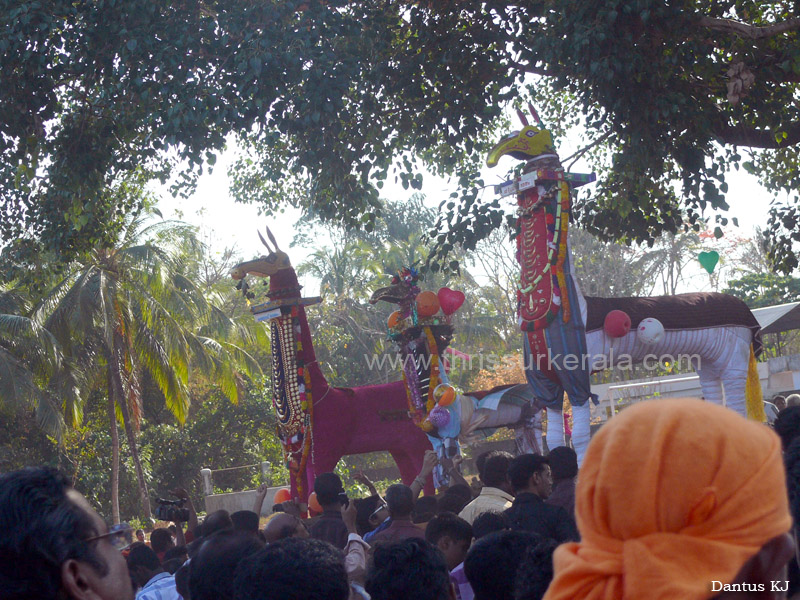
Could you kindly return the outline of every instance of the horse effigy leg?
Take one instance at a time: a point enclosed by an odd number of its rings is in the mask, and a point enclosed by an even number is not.
[[[534,418],[533,426],[537,444],[538,448],[543,452],[543,447],[542,422],[543,410],[537,410],[533,418]]]
[[[702,368],[697,371],[702,392],[703,399],[721,405],[723,404],[723,395],[722,382],[720,376],[719,370],[710,365]]]
[[[401,476],[401,480],[407,485],[410,485],[421,469],[421,461],[418,466],[407,452],[398,450],[391,450],[389,451],[397,466]]]
[[[546,438],[549,451],[557,447],[565,445],[565,437],[563,412],[554,408],[547,407],[547,433]]]
[[[572,427],[572,444],[578,456],[578,464],[582,464],[583,457],[590,440],[590,423],[591,419],[590,412],[590,402],[586,401],[582,406],[572,405],[573,426]]]
[[[721,379],[725,395],[725,405],[743,416],[747,416],[745,391],[747,378],[747,368],[741,368],[734,366],[730,366],[723,371]]]

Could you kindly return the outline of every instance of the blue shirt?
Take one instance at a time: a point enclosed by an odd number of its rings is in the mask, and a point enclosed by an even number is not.
[[[383,522],[372,531],[367,533],[363,536],[363,540],[369,544],[373,540],[374,536],[388,528],[391,524],[391,518],[387,517]]]
[[[136,595],[135,600],[182,600],[182,596],[176,591],[176,584],[174,576],[166,572],[162,572],[151,578],[143,588]]]

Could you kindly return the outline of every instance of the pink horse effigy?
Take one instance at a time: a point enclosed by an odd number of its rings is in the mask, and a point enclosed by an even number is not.
[[[291,475],[291,494],[305,504],[317,474],[332,471],[342,456],[388,450],[396,463],[404,483],[410,484],[421,469],[424,452],[432,448],[424,432],[413,424],[408,414],[406,384],[402,381],[387,384],[346,388],[329,386],[315,355],[305,307],[320,302],[321,298],[303,298],[296,274],[286,254],[279,249],[273,235],[267,230],[273,249],[261,238],[270,253],[258,259],[241,263],[232,269],[231,277],[241,281],[249,274],[269,279],[268,302],[253,306],[251,310],[257,320],[268,322],[271,330],[273,404],[278,420],[278,432],[284,451],[285,460]],[[425,492],[430,493],[433,489],[429,479]]]

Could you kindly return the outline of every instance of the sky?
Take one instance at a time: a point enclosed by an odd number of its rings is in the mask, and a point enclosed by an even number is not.
[[[199,227],[202,237],[214,253],[220,255],[226,248],[235,247],[244,261],[266,253],[257,233],[269,226],[281,249],[287,252],[294,266],[304,261],[311,250],[302,248],[289,248],[297,229],[295,225],[300,216],[300,210],[288,208],[282,214],[271,216],[260,215],[256,204],[239,204],[230,196],[227,172],[234,159],[234,151],[229,149],[220,156],[212,173],[205,172],[198,184],[196,192],[189,198],[173,198],[165,188],[155,189],[160,199],[158,206],[165,218],[178,218]],[[740,169],[727,174],[729,189],[726,199],[731,207],[726,216],[739,218],[739,229],[729,226],[728,231],[743,237],[750,237],[755,227],[765,228],[767,222],[770,194],[760,187],[755,177]],[[431,176],[423,178],[422,192],[434,207],[456,189],[456,184]],[[679,292],[710,291],[711,287],[707,276],[698,263],[689,270],[689,276]],[[412,192],[388,180],[382,191],[385,198],[400,200],[410,197]],[[301,282],[307,295],[318,295],[318,282],[310,278]],[[484,174],[485,181],[501,183],[502,165]],[[561,148],[561,154],[568,157],[575,149]],[[484,191],[484,199],[491,198],[491,189]],[[573,170],[581,172],[580,165]]]

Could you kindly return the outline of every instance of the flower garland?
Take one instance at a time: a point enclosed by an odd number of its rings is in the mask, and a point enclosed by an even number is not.
[[[434,397],[434,391],[440,382],[440,373],[438,347],[435,340],[434,336],[430,327],[425,327],[424,332],[427,340],[428,354],[431,360],[430,365],[430,374],[428,396],[426,407],[428,414],[436,406],[437,401]]]
[[[278,433],[284,456],[285,464],[294,477],[298,496],[303,497],[304,483],[304,473],[311,445],[313,416],[313,403],[310,374],[305,365],[302,342],[299,335],[301,331],[299,315],[299,306],[291,306],[291,312],[272,320],[273,374],[275,385],[273,393],[273,401],[278,417]]]
[[[406,391],[409,410],[413,423],[427,433],[434,431],[435,427],[427,418],[431,410],[438,404],[433,392],[440,382],[440,360],[436,341],[430,326],[425,326],[423,331],[430,361],[430,374],[427,398],[423,401],[421,393],[419,377],[413,357],[413,351],[412,344],[418,344],[422,340],[412,340],[407,343],[402,372]]]
[[[570,314],[570,306],[565,278],[564,265],[567,255],[567,236],[570,208],[569,185],[563,180],[540,195],[537,190],[519,194],[518,201],[520,205],[518,223],[520,234],[517,238],[518,256],[522,269],[520,284],[529,283],[526,287],[518,289],[517,295],[523,320],[521,328],[525,331],[537,331],[546,328],[555,318],[559,310],[563,307],[563,318],[568,322]],[[537,252],[543,245],[535,242],[544,234],[547,250],[545,264],[538,273],[534,273],[536,259],[542,255]],[[548,282],[549,286],[548,294],[549,298],[539,298],[538,302],[544,305],[541,311],[535,311],[539,306],[535,304],[533,294],[543,282]],[[547,201],[555,196],[555,202]],[[524,305],[527,298],[529,306]],[[550,279],[545,279],[550,272]],[[537,226],[540,231],[536,233]]]

